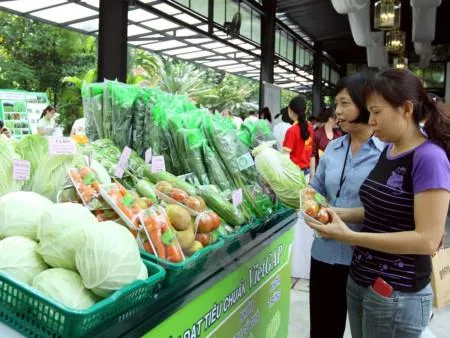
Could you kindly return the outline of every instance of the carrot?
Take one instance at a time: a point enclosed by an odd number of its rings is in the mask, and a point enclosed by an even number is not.
[[[81,181],[81,177],[78,172],[77,170],[71,170],[70,173],[70,175],[74,181],[75,182],[79,183]]]
[[[125,216],[131,220],[133,216],[131,209],[124,205],[122,202],[118,201],[117,204],[117,205],[122,212],[123,212]]]
[[[96,192],[100,192],[100,184],[98,182],[94,182],[92,185],[92,187]]]
[[[144,246],[144,250],[149,253],[154,255],[155,254],[153,249],[149,241],[145,241],[143,245]]]
[[[122,196],[125,196],[127,193],[127,189],[120,184],[118,183],[116,183]]]
[[[79,173],[81,176],[83,178],[91,172],[92,171],[88,168],[86,167],[82,167],[84,168],[79,169]]]
[[[168,261],[173,262],[175,263],[180,262],[183,260],[182,255],[178,246],[174,245],[168,245],[167,247],[166,245],[167,259]]]
[[[149,232],[150,239],[155,247],[157,253],[159,258],[164,259],[166,259],[166,250],[162,241],[162,237],[161,228],[158,226],[160,225],[154,226],[155,224],[151,225],[147,227],[148,234]]]

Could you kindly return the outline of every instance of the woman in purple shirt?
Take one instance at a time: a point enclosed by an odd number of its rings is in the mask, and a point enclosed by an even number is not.
[[[309,225],[325,237],[336,239],[355,246],[347,288],[347,300],[352,338],[397,337],[418,338],[428,324],[432,303],[432,289],[430,285],[431,255],[437,250],[443,236],[450,197],[450,116],[442,104],[429,98],[418,78],[408,70],[390,69],[377,75],[365,89],[366,104],[370,114],[369,122],[380,139],[391,144],[384,150],[377,164],[360,188],[360,197],[364,208],[330,210],[333,222],[323,226]],[[361,232],[353,232],[344,222],[364,224]],[[424,128],[428,139],[421,131],[418,123],[427,117]]]

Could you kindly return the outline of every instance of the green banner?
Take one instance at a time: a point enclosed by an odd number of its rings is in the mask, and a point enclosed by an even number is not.
[[[201,338],[205,337],[218,338],[242,338],[246,337],[263,338],[288,337],[288,330],[290,299],[290,257],[293,238],[293,227],[291,229],[264,248],[257,254],[219,282],[213,286],[144,336],[146,338]]]

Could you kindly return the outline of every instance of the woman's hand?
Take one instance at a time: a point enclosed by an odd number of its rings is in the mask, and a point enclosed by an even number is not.
[[[308,225],[313,229],[317,231],[320,235],[322,237],[326,239],[334,239],[346,242],[352,234],[353,232],[339,217],[335,210],[331,209],[326,209],[329,214],[330,214],[331,218],[331,222],[327,224],[321,224],[317,222],[309,222],[305,220]]]

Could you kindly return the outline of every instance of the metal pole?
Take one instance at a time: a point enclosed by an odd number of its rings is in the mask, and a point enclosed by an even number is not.
[[[315,52],[314,53],[313,79],[312,96],[313,116],[318,116],[322,109],[322,51],[323,51],[321,42],[316,42],[314,48]]]
[[[260,94],[259,100],[260,108],[261,110],[263,108],[264,92],[264,82],[274,83],[274,79],[275,40],[276,8],[276,0],[263,0],[263,14],[261,18],[261,49]]]
[[[99,17],[98,55],[98,81],[101,82],[105,79],[117,80],[122,82],[126,82],[127,74],[127,36],[128,2],[125,0],[100,0]]]

